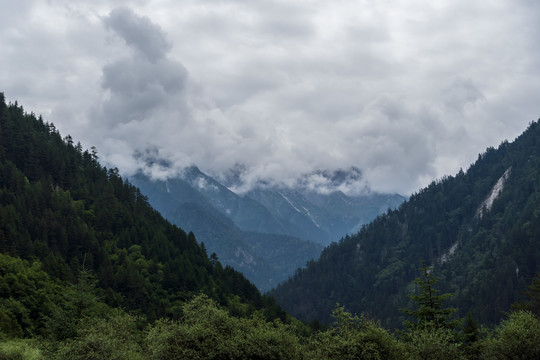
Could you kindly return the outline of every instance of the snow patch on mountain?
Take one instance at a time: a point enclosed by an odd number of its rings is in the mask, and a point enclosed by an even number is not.
[[[286,200],[288,204],[295,209],[298,213],[302,213],[293,203],[290,199],[281,192],[278,192],[278,194]]]
[[[315,225],[319,228],[321,228],[320,226],[315,220],[309,211],[306,207],[303,207],[303,208],[305,211],[305,213],[310,219],[314,224]]]

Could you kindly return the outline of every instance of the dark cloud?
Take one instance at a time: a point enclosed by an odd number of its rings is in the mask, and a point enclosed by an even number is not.
[[[298,186],[306,190],[323,194],[328,194],[337,190],[352,195],[363,195],[369,193],[369,185],[365,179],[363,178],[361,170],[355,167],[348,168],[350,169],[322,170],[317,170],[302,176],[298,179]]]
[[[188,76],[187,70],[181,63],[167,57],[170,46],[162,30],[147,18],[138,16],[128,8],[118,8],[111,11],[109,16],[104,18],[103,22],[119,36],[123,38],[129,46],[137,51],[126,58],[120,59],[104,66],[102,72],[102,86],[108,95],[94,115],[95,121],[105,123],[106,127],[112,127],[118,124],[144,120],[155,115],[156,111],[161,111],[168,108],[172,102],[175,109],[182,108],[184,101],[181,93],[185,89]],[[141,58],[140,53],[146,55]]]
[[[464,110],[465,106],[474,105],[478,101],[485,100],[485,96],[478,89],[470,79],[455,79],[451,86],[446,89],[444,93],[444,101],[447,106],[451,109],[460,112]]]
[[[108,17],[104,18],[104,23],[111,29],[124,39],[127,45],[135,49],[147,59],[153,61],[164,58],[172,46],[159,26],[152,22],[146,17],[137,15],[130,9],[126,7],[120,7],[111,11]]]
[[[99,115],[102,119],[106,119],[112,123],[125,122],[144,119],[151,115],[155,110],[167,106],[171,98],[176,98],[179,103],[182,99],[177,96],[184,89],[187,78],[187,71],[179,62],[163,59],[153,62],[135,58],[119,60],[104,67],[102,82],[103,89],[110,91],[110,97],[103,105],[103,110]]]

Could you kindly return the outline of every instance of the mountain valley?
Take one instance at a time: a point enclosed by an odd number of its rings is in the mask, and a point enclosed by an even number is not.
[[[358,196],[348,196],[338,190],[325,194],[299,189],[276,187],[255,188],[242,195],[236,194],[213,178],[205,174],[195,167],[188,167],[177,177],[164,180],[154,180],[140,173],[130,178],[131,182],[139,188],[148,196],[150,203],[168,219],[175,224],[196,233],[199,240],[204,243],[209,253],[216,253],[222,262],[242,272],[262,290],[269,290],[292,275],[296,269],[305,265],[308,261],[317,258],[325,245],[355,231],[361,226],[389,208],[396,208],[405,198],[401,196],[370,193]]]

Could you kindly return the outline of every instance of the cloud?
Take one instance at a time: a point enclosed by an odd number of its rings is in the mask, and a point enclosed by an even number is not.
[[[99,115],[100,119],[113,123],[135,121],[141,120],[150,116],[157,110],[167,106],[169,102],[179,95],[185,87],[187,79],[187,71],[179,62],[163,59],[153,62],[142,59],[120,59],[112,64],[106,65],[103,69],[102,87],[110,94],[108,99],[103,105],[103,109]]]
[[[478,89],[470,79],[460,79],[456,78],[452,84],[444,90],[444,101],[446,106],[450,109],[455,111],[462,112],[466,106],[470,105],[474,105],[478,101],[485,100],[485,97]]]
[[[119,7],[111,11],[108,17],[104,18],[104,23],[111,29],[121,36],[128,45],[137,51],[147,59],[153,61],[164,58],[168,52],[172,47],[160,27],[154,23],[147,17],[137,15],[130,9],[126,7]]]
[[[7,96],[54,122],[63,134],[69,133],[86,147],[97,146],[101,159],[109,166],[117,166],[126,176],[140,169],[161,178],[179,174],[182,167],[195,165],[216,177],[235,169],[244,189],[260,183],[293,184],[309,178],[323,190],[335,185],[319,175],[353,167],[360,169],[362,178],[340,184],[348,191],[361,191],[366,184],[376,191],[411,193],[438,177],[465,169],[487,147],[519,135],[539,114],[537,95],[540,91],[540,52],[536,43],[540,20],[539,4],[524,0],[502,0],[488,5],[479,0],[397,2],[359,1],[282,0],[261,2],[234,0],[207,1],[195,0],[130,0],[121,8],[112,1],[57,0],[53,2],[12,2],[0,15],[0,41],[4,46],[0,64],[0,81]]]
[[[188,72],[180,62],[166,57],[171,47],[162,30],[147,18],[138,15],[128,8],[121,7],[112,10],[109,15],[103,19],[104,24],[125,41],[128,46],[136,51],[127,58],[119,59],[103,67],[102,88],[107,91],[109,98],[104,101],[96,119],[112,124],[140,121],[150,117],[158,110],[165,108],[173,101],[182,102],[180,95],[186,85]]]

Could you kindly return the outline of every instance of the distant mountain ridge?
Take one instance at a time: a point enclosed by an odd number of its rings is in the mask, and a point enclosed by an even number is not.
[[[223,262],[242,272],[262,290],[269,290],[293,274],[294,270],[319,255],[322,247],[352,232],[382,212],[397,206],[405,199],[398,195],[386,195],[371,193],[350,198],[338,190],[323,195],[311,190],[264,186],[253,189],[241,195],[235,193],[215,179],[194,166],[184,169],[179,176],[165,180],[153,180],[139,172],[129,180],[141,189],[149,198],[150,203],[167,218],[177,225],[195,232],[199,240],[204,242],[209,252],[215,252]],[[265,238],[272,246],[263,246]]]
[[[317,261],[313,261],[272,292],[278,302],[294,315],[308,321],[316,319],[329,323],[331,310],[338,303],[355,313],[364,313],[381,320],[386,327],[398,327],[404,318],[397,309],[410,307],[408,295],[414,288],[414,280],[423,259],[430,265],[441,279],[439,284],[442,291],[456,294],[449,300],[449,305],[457,307],[461,316],[469,311],[482,323],[497,323],[513,302],[522,300],[522,292],[540,268],[540,122],[532,122],[524,133],[511,143],[505,141],[497,148],[488,148],[469,169],[433,182],[413,195],[396,210],[390,210],[362,228],[359,232],[325,248]]]

